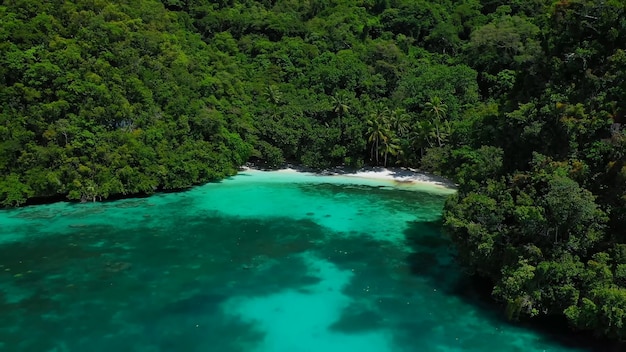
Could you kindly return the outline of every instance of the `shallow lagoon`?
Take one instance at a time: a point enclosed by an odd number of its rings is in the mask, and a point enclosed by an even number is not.
[[[448,189],[423,183],[417,185],[343,176],[320,176],[302,173],[248,171],[222,182],[209,184],[185,192],[156,195],[148,198],[89,204],[60,203],[0,212],[3,231],[0,240],[0,351],[168,351],[351,352],[421,351],[426,352],[475,351],[585,351],[559,344],[556,339],[504,323],[497,314],[475,301],[470,284],[454,263],[448,241],[440,234],[440,214]]]

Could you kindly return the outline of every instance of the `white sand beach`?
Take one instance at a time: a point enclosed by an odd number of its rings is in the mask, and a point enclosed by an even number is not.
[[[444,178],[435,175],[427,174],[411,168],[364,168],[356,171],[343,173],[341,172],[336,173],[336,175],[382,180],[394,181],[400,183],[426,184],[435,185],[447,188],[456,188],[456,185],[452,182]]]
[[[289,164],[286,168],[265,171],[283,174],[295,174],[300,173],[321,176],[329,176],[338,178],[342,178],[348,182],[351,178],[353,182],[359,179],[363,180],[378,181],[403,188],[407,187],[423,189],[437,189],[449,193],[453,193],[457,186],[451,181],[439,176],[426,173],[410,168],[394,168],[372,167],[362,168],[357,170],[348,168],[338,167],[328,170],[314,171]],[[241,169],[245,170],[264,171],[251,166],[246,166]]]

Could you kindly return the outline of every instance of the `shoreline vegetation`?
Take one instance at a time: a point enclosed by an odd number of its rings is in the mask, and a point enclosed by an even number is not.
[[[444,177],[412,168],[400,167],[373,167],[353,168],[340,166],[324,169],[318,169],[292,164],[287,164],[274,168],[262,167],[251,162],[237,168],[237,173],[232,175],[249,170],[284,173],[295,172],[308,173],[321,176],[343,176],[348,178],[365,179],[376,181],[390,181],[392,186],[396,185],[429,186],[436,190],[445,191],[446,194],[451,194],[457,189],[458,185]],[[224,178],[174,189],[156,189],[149,193],[143,192],[132,194],[118,194],[103,198],[72,200],[63,195],[31,198],[19,207],[28,206],[50,204],[58,202],[82,203],[115,201],[115,200],[150,197],[155,194],[164,193],[180,192],[209,183],[222,181]]]
[[[617,341],[626,341],[626,128],[626,20],[626,2],[619,0],[510,1],[494,0],[433,1],[429,0],[280,0],[180,1],[176,0],[92,1],[60,0],[12,0],[0,7],[0,208],[60,200],[79,201],[107,200],[181,190],[234,175],[247,161],[274,168],[288,163],[358,177],[390,178],[388,182],[421,182],[406,170],[426,170],[451,180],[457,186],[443,208],[443,223],[464,269],[489,281],[489,292],[511,320],[530,321],[543,317],[567,322],[567,327]],[[367,165],[391,170],[360,170]]]

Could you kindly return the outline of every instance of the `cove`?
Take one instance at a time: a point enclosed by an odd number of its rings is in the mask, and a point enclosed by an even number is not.
[[[0,241],[0,351],[256,351],[261,352],[334,351],[386,352],[397,351],[543,351],[562,352],[587,351],[559,343],[557,339],[505,323],[497,312],[484,308],[472,299],[470,285],[454,262],[451,246],[440,231],[441,210],[449,189],[427,184],[406,184],[383,180],[289,172],[267,172],[248,170],[232,178],[178,193],[160,194],[147,198],[83,204],[56,203],[0,212],[3,231]]]

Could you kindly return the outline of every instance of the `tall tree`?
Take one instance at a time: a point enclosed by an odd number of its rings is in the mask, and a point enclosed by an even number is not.
[[[349,113],[350,109],[347,102],[347,98],[345,94],[339,92],[335,92],[331,98],[332,108],[333,112],[336,114],[340,128],[341,133],[340,138],[343,145],[344,135],[344,130],[345,130],[343,122],[343,117]]]
[[[367,120],[368,131],[367,129],[368,140],[371,144],[371,159],[376,159],[376,165],[379,165],[379,157],[381,153],[381,146],[388,143],[391,133],[389,126],[388,114],[389,110],[383,106],[378,106],[374,112],[373,111]]]
[[[446,136],[449,125],[446,119],[447,113],[447,106],[440,98],[435,96],[430,99],[430,101],[425,104],[427,112],[430,114],[434,128],[435,136],[438,146],[442,148],[444,140]]]

